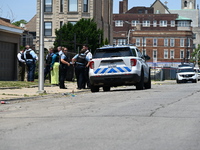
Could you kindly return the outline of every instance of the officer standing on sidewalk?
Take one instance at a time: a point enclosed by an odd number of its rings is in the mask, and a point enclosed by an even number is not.
[[[59,70],[60,74],[60,78],[59,76],[60,81],[59,85],[60,89],[67,89],[65,86],[64,82],[65,82],[67,72],[68,68],[70,65],[69,60],[67,56],[68,49],[66,48],[63,49],[63,54],[61,54],[60,63]]]
[[[18,71],[19,69],[18,74],[18,81],[24,81],[25,73],[26,63],[25,65],[24,55],[23,57],[24,53],[24,50],[20,51],[17,55],[18,61]]]

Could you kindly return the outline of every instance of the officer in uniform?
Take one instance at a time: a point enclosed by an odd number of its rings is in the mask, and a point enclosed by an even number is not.
[[[29,45],[28,46],[27,44],[26,49],[24,53],[24,58],[26,62],[28,74],[27,81],[30,82],[34,82],[34,78],[36,63],[37,56],[35,52],[33,51]]]
[[[85,68],[89,66],[89,61],[90,61],[89,57],[85,56],[87,55],[83,53],[85,53],[85,49],[83,49],[79,52],[81,53],[76,55],[72,58],[72,63],[73,65],[76,61],[75,68],[75,73],[77,81],[77,87],[78,87],[77,89],[81,90],[81,89],[86,87],[84,87],[85,81]]]
[[[20,51],[17,55],[18,61],[18,71],[19,69],[18,76],[18,81],[24,81],[25,71],[26,63],[25,65],[24,55],[23,57],[24,53],[24,50]]]
[[[70,65],[69,60],[67,56],[67,52],[68,50],[69,49],[65,48],[64,47],[63,54],[61,54],[60,63],[59,72],[60,72],[59,76],[60,74],[59,80],[60,78],[60,84],[59,82],[60,89],[67,89],[65,86],[64,82],[65,82],[67,72],[68,68]]]

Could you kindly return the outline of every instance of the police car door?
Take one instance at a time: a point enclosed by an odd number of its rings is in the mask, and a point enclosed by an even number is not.
[[[138,59],[141,63],[143,67],[144,71],[144,77],[147,78],[148,78],[149,73],[148,75],[149,69],[149,68],[144,57],[140,51],[141,50],[137,49],[136,50],[138,54]]]

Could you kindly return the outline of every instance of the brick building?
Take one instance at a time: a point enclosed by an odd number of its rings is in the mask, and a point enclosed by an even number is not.
[[[118,45],[125,44],[134,44],[145,54],[149,55],[151,58],[148,64],[152,65],[156,63],[157,66],[176,66],[182,62],[188,62],[193,51],[193,38],[192,40],[193,35],[191,25],[192,19],[182,17],[177,14],[169,14],[171,13],[166,14],[154,13],[156,12],[153,7],[134,7],[124,12],[122,11],[118,14],[113,14],[113,43]],[[125,3],[128,1],[122,1]],[[123,2],[120,6],[122,7]]]
[[[113,4],[113,0],[60,0],[46,0],[44,3],[44,47],[48,49],[50,47],[52,47],[55,39],[55,29],[59,29],[64,23],[70,22],[74,24],[82,18],[88,19],[90,18],[94,18],[98,28],[103,29],[104,33],[104,39],[106,39],[107,38],[109,42],[112,42],[112,20]],[[36,27],[36,41],[39,41],[39,32],[40,26],[39,28],[40,20],[40,0],[37,0],[37,6]],[[36,49],[39,49],[39,42],[37,42],[36,45]]]

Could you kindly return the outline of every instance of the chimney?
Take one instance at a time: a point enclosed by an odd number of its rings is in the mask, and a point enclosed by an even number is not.
[[[128,11],[128,0],[122,0],[124,1],[120,1],[119,4],[119,14],[120,14],[124,13]]]

